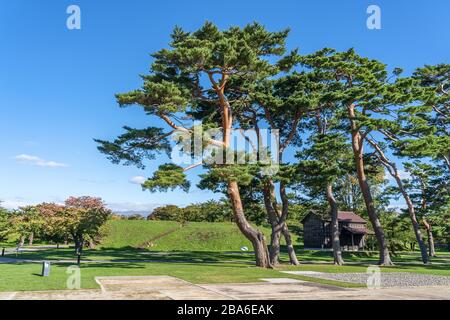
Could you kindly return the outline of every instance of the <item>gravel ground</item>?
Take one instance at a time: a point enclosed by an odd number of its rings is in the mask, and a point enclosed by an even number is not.
[[[381,287],[404,287],[427,286],[450,286],[450,276],[441,276],[411,273],[396,273],[380,273]],[[365,273],[323,273],[319,274],[310,275],[310,276],[319,278],[335,280],[354,283],[367,284],[367,281],[370,275]]]

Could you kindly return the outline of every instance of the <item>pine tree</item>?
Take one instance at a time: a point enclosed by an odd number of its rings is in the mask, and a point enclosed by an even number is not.
[[[379,265],[393,265],[389,253],[388,244],[376,210],[376,205],[371,190],[365,167],[364,149],[366,136],[373,130],[371,123],[366,121],[369,114],[383,108],[391,103],[383,97],[388,88],[386,66],[380,62],[357,55],[353,49],[343,52],[338,52],[327,48],[303,58],[304,63],[312,68],[330,83],[333,89],[329,94],[329,100],[339,107],[340,113],[345,120],[342,124],[344,131],[350,135],[353,154],[359,185],[364,198],[368,215],[376,236],[380,250]]]
[[[310,198],[323,199],[327,202],[330,210],[331,224],[331,238],[334,260],[335,265],[344,265],[340,243],[340,234],[338,216],[338,204],[333,191],[335,182],[341,177],[348,174],[352,169],[352,154],[346,139],[335,128],[337,118],[332,118],[334,112],[325,109],[317,112],[316,118],[313,124],[312,128],[317,127],[309,139],[309,145],[297,153],[297,157],[301,160],[298,165],[299,180],[309,194]]]
[[[442,240],[447,243],[449,242],[450,222],[450,175],[444,167],[437,166],[430,163],[424,163],[416,160],[411,163],[405,163],[405,168],[411,177],[406,187],[411,194],[411,198],[416,208],[418,215],[422,218],[422,222],[426,230],[428,239],[428,253],[430,257],[435,257],[434,238],[434,233],[437,232]]]
[[[185,124],[205,110],[204,126],[220,128],[222,132],[221,139],[207,139],[206,143],[210,148],[217,147],[215,153],[229,155],[235,160],[236,155],[231,149],[231,133],[235,119],[235,115],[247,101],[247,88],[240,89],[232,83],[249,83],[276,73],[277,68],[268,61],[271,57],[283,55],[285,51],[285,40],[289,31],[270,32],[256,22],[241,28],[235,26],[221,32],[213,23],[208,22],[195,32],[186,32],[177,26],[172,34],[172,40],[168,49],[163,49],[155,53],[150,75],[143,76],[143,88],[116,96],[121,106],[140,105],[148,115],[157,117],[166,123],[169,130],[159,127],[154,127],[142,130],[131,130],[113,142],[99,141],[101,151],[107,154],[113,162],[123,162],[143,166],[143,159],[153,159],[157,153],[171,149],[168,137],[174,133],[191,136],[195,129],[193,124]],[[256,257],[256,264],[261,267],[271,267],[268,251],[263,233],[248,222],[239,189],[239,181],[246,180],[247,170],[237,165],[225,163],[205,168],[211,173],[225,186],[233,209],[234,219],[242,233],[250,240],[253,245]],[[149,191],[153,191],[161,180],[160,190],[188,186],[185,171],[201,165],[201,163],[187,168],[163,167],[152,177]],[[170,174],[163,174],[167,169],[176,174],[173,180]]]

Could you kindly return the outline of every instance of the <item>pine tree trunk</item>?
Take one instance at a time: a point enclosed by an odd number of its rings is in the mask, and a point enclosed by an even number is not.
[[[414,206],[411,200],[404,190],[402,184],[400,188],[404,196],[405,200],[407,204],[408,210],[413,227],[413,228],[418,245],[420,250],[423,263],[426,264],[429,262],[427,251],[427,248],[424,242],[420,229],[420,227],[415,214]],[[399,176],[398,179],[400,179]]]
[[[270,261],[273,266],[279,264],[279,260],[281,245],[281,236],[283,236],[285,240],[286,244],[287,251],[289,256],[291,266],[292,265],[298,265],[300,264],[297,257],[290,232],[286,223],[282,224],[277,224],[272,228],[270,252]]]
[[[290,260],[291,265],[300,265],[299,261],[296,254],[293,244],[290,232],[286,223],[285,224],[282,230],[283,235],[285,239],[287,249]]]
[[[270,263],[274,266],[278,265],[279,263],[280,250],[281,230],[278,230],[278,224],[275,229],[272,229],[271,239],[270,252],[269,250],[270,256]]]
[[[254,249],[256,261],[256,266],[267,268],[272,268],[269,257],[269,252],[265,240],[265,238],[262,232],[252,227],[247,220],[244,214],[241,198],[239,193],[239,189],[238,185],[236,181],[228,181],[228,194],[230,198],[232,204],[234,219],[237,225],[240,230],[244,235],[252,244]]]
[[[423,219],[423,223],[426,229],[427,233],[428,241],[428,245],[429,253],[428,253],[430,257],[434,257],[436,256],[435,251],[434,240],[431,226],[426,219]]]
[[[383,229],[375,209],[375,206],[369,184],[367,180],[364,167],[363,150],[363,140],[360,132],[355,123],[355,118],[354,105],[350,105],[348,109],[352,130],[352,145],[357,173],[359,183],[371,224],[372,224],[379,247],[380,252],[379,261],[379,265],[389,266],[394,265],[390,257],[388,246],[385,237]]]
[[[239,229],[252,244],[254,249],[256,260],[256,266],[267,268],[272,268],[270,261],[269,253],[264,234],[259,230],[251,226],[247,220],[244,213],[242,202],[237,181],[233,180],[228,180],[227,190],[232,206],[234,219]],[[223,73],[220,87],[215,81],[212,73],[208,73],[211,83],[218,97],[218,101],[221,109],[221,118],[223,134],[223,138],[222,139],[224,150],[226,150],[230,147],[231,135],[233,120],[232,109],[228,100],[224,92],[227,81],[229,76]]]
[[[423,263],[426,264],[428,263],[427,249],[422,236],[415,212],[414,206],[412,201],[405,189],[401,178],[397,168],[396,164],[392,162],[388,159],[383,151],[377,143],[373,139],[368,139],[369,142],[376,151],[379,159],[386,168],[391,176],[394,178],[401,193],[408,207],[408,211],[415,235],[420,250]]]
[[[275,209],[272,204],[272,194],[270,184],[271,183],[267,183],[263,189],[263,195],[265,207],[271,227],[271,241],[269,254],[270,256],[270,261],[271,265],[276,266],[279,262],[279,246],[280,232],[277,232],[278,216]]]
[[[270,257],[270,261],[273,266],[277,265],[279,262],[280,249],[280,245],[281,235],[284,236],[291,264],[294,265],[299,265],[299,262],[297,258],[290,233],[287,226],[286,222],[280,222],[281,215],[275,207],[276,206],[272,201],[274,197],[272,185],[270,182],[263,188],[264,202],[265,206],[271,226],[272,230],[271,236]]]
[[[278,223],[281,229],[285,236],[288,235],[287,243],[290,260],[292,265],[299,265],[299,263],[295,251],[293,247],[292,242],[289,231],[287,226],[286,221],[288,217],[289,207],[289,200],[287,194],[285,185],[283,181],[280,184],[279,191],[282,205],[281,212],[277,209]],[[282,152],[279,156],[280,162],[282,162]]]
[[[334,265],[343,265],[344,261],[342,255],[341,247],[340,242],[340,234],[338,216],[338,206],[333,194],[333,189],[330,183],[327,186],[327,199],[329,203],[331,210],[331,226],[332,244],[334,260]]]
[[[427,231],[428,236],[429,248],[429,255],[430,257],[434,257],[436,256],[434,242],[433,234],[431,230],[429,231]]]

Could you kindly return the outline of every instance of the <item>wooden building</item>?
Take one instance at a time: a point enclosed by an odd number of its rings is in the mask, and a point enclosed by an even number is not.
[[[339,211],[338,215],[341,249],[344,250],[355,251],[364,249],[365,243],[366,235],[374,233],[366,228],[367,223],[364,219],[352,212]],[[304,227],[304,245],[305,249],[328,249],[332,248],[331,237],[331,223],[330,214],[324,217],[314,211],[312,211],[301,221]]]

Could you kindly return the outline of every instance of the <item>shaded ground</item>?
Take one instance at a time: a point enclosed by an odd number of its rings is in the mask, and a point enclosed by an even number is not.
[[[254,264],[254,255],[252,252],[232,251],[210,251],[206,250],[194,251],[173,250],[169,251],[163,251],[142,249],[129,246],[119,248],[113,247],[103,247],[91,250],[86,249],[82,257],[83,262],[96,261],[116,261],[120,262],[141,261],[186,262],[222,262],[227,261]],[[39,261],[45,260],[62,261],[67,260],[71,262],[76,259],[73,248],[68,247],[57,249],[53,247],[34,247],[32,248],[23,248],[18,252],[12,249],[6,250],[6,256],[10,258]],[[325,251],[297,250],[297,254],[302,263],[316,263],[324,264],[333,262],[331,252]],[[378,252],[345,252],[343,254],[346,264],[362,264],[367,265],[372,264],[376,264],[378,260]],[[403,252],[392,258],[397,265],[413,265],[422,266],[419,252]],[[450,253],[438,253],[438,256],[431,259],[432,265],[441,265],[446,266],[450,271]],[[289,258],[282,247],[281,263],[289,263]]]

